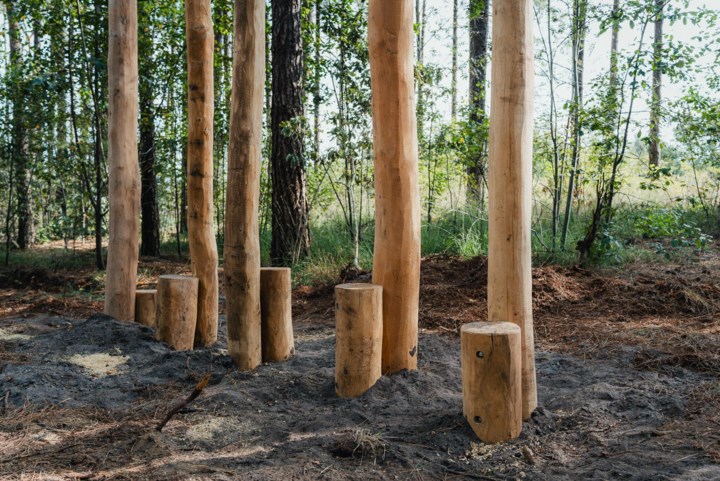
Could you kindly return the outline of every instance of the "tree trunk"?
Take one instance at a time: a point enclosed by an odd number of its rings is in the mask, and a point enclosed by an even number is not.
[[[157,182],[155,170],[156,160],[154,102],[152,79],[147,75],[142,75],[139,82],[140,134],[139,156],[141,179],[141,239],[140,254],[144,256],[160,257],[160,222],[157,198]],[[147,33],[139,39],[139,49],[141,70],[147,72],[155,72],[155,66],[152,60],[152,37]],[[142,8],[140,23],[149,22],[149,18],[144,17]]]
[[[157,201],[157,182],[155,170],[156,159],[155,152],[155,129],[151,87],[147,85],[140,88],[140,147],[139,156],[141,176],[141,215],[142,219],[141,230],[141,256],[160,257],[160,226],[159,211]]]
[[[130,320],[134,319],[138,250],[140,187],[137,142],[138,90],[137,29],[137,11],[136,2],[132,0],[109,0],[109,50],[108,54],[109,94],[108,106],[109,124],[108,138],[109,150],[109,206],[110,212],[109,229],[108,262],[106,281],[105,313],[120,320]]]
[[[186,18],[188,83],[188,148],[187,171],[188,219],[188,237],[193,275],[198,278],[198,309],[195,341],[202,346],[212,346],[217,340],[218,318],[218,256],[213,219],[213,146],[214,94],[213,65],[214,42],[210,0],[185,0]]]
[[[369,0],[369,31],[368,38],[370,58],[375,164],[376,215],[373,283],[383,287],[383,373],[417,369],[420,254],[420,199],[418,181],[418,143],[413,88],[413,0]]]
[[[246,370],[253,369],[261,363],[261,331],[260,276],[261,256],[259,236],[260,179],[262,156],[263,100],[265,84],[265,0],[235,0],[234,33],[234,51],[229,146],[228,155],[228,173],[224,246],[224,269],[226,293],[228,336],[228,352],[238,368]]]
[[[30,182],[29,164],[30,160],[28,135],[26,126],[24,101],[28,95],[23,70],[23,63],[21,43],[21,32],[19,26],[14,1],[5,0],[5,5],[9,28],[10,50],[10,68],[13,75],[12,113],[13,117],[12,130],[12,151],[14,167],[14,182],[16,190],[17,244],[20,249],[25,249],[31,245],[33,234],[33,218]]]
[[[308,252],[310,244],[308,208],[302,128],[300,124],[304,114],[303,105],[303,55],[301,29],[301,0],[272,0],[272,103],[271,124],[272,146],[271,163],[272,197],[272,227],[271,262],[279,266],[290,265]]]
[[[451,96],[451,120],[455,122],[457,115],[457,82],[458,40],[458,0],[453,0],[453,12],[452,35],[452,49]]]
[[[489,22],[490,13],[489,6],[489,0],[469,0],[469,41],[470,45],[469,64],[469,98],[470,110],[469,119],[476,127],[476,132],[481,132],[481,126],[485,121],[486,88]],[[482,204],[483,187],[486,174],[486,160],[483,154],[484,148],[477,148],[478,156],[470,161],[466,168],[468,188],[468,200],[472,203]],[[486,144],[486,138],[475,139],[481,146]]]
[[[572,96],[571,107],[572,141],[571,166],[569,174],[568,188],[566,198],[560,246],[563,251],[566,247],[567,237],[572,209],[572,204],[579,165],[581,148],[581,134],[582,128],[580,114],[584,105],[584,65],[585,43],[587,28],[587,0],[574,0],[573,8],[572,57]]]
[[[663,8],[666,0],[655,0],[656,10],[654,46],[652,70],[653,78],[653,89],[650,116],[650,125],[649,164],[651,169],[659,167],[661,155],[660,150],[660,135],[662,100],[663,28]]]
[[[488,307],[488,320],[495,322],[515,322],[522,329],[522,407],[523,419],[529,419],[537,404],[532,307],[531,220],[532,200],[533,122],[534,71],[532,0],[496,0],[493,10],[493,56],[491,106],[492,117],[489,141],[489,164]]]

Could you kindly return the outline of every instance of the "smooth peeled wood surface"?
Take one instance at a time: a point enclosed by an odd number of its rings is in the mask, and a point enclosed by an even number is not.
[[[260,273],[261,295],[262,343],[262,358],[264,362],[282,361],[291,357],[294,352],[294,342],[292,321],[291,284],[291,268],[262,268]]]
[[[139,248],[140,210],[140,181],[137,140],[138,94],[137,9],[136,0],[109,0],[109,17],[108,84],[109,91],[108,106],[108,173],[109,233],[104,312],[119,320],[132,321],[135,313],[135,297]]]
[[[490,136],[489,141],[489,177],[488,181],[489,203],[488,279],[488,320],[512,322],[520,326],[522,333],[522,362],[523,418],[528,419],[537,406],[537,396],[532,309],[531,222],[532,163],[533,151],[533,83],[534,69],[532,0],[495,0],[493,4],[493,43]]]
[[[494,443],[508,441],[516,438],[520,435],[522,427],[521,354],[521,329],[515,323],[501,322],[483,322],[464,325],[461,330],[461,349],[463,412],[471,427],[481,441],[488,443]]]
[[[225,281],[228,339],[228,352],[238,369],[251,370],[261,364],[261,322],[260,277],[261,258],[259,234],[260,173],[261,167],[263,107],[263,96],[265,85],[265,11],[266,5],[264,0],[235,0],[233,72],[228,156],[226,213],[223,257]]]
[[[210,0],[186,0],[186,21],[188,84],[188,147],[187,168],[188,236],[193,275],[199,279],[197,325],[197,342],[204,347],[216,343],[218,326],[218,256],[213,219],[213,138],[214,101],[213,56],[214,40]]]
[[[137,290],[136,293],[135,316],[135,321],[149,327],[156,327],[156,298],[157,290]]]
[[[157,328],[157,337],[172,347],[177,350],[193,350],[196,330],[199,280],[195,277],[170,275],[166,275],[159,278],[157,286],[156,310]]]
[[[382,350],[383,312],[382,307],[383,299],[381,286],[369,284],[343,284],[335,287],[336,347],[336,367],[335,372],[336,392],[341,397],[356,397],[361,395],[373,386],[382,374]]]
[[[413,0],[369,0],[369,46],[372,92],[374,150],[375,158],[376,225],[373,270],[373,283],[383,287],[383,373],[391,373],[405,369],[412,370],[417,368],[420,259],[420,202],[418,182],[418,147],[414,90],[413,21]]]

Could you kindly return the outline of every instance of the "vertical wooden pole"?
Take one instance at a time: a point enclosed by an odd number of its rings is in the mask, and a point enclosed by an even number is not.
[[[265,84],[265,0],[234,0],[234,43],[232,88],[225,230],[224,241],[224,269],[226,292],[228,335],[228,352],[238,368],[245,370],[255,369],[261,362],[260,249],[259,230],[260,174],[261,167],[263,99]]]
[[[138,99],[137,18],[136,0],[109,0],[108,100],[109,208],[109,238],[104,313],[121,320],[133,320],[135,311],[135,297],[139,243],[140,180],[138,162],[137,135]]]
[[[533,141],[533,94],[534,72],[532,0],[494,0],[493,5],[493,35],[491,113],[489,148],[489,218],[488,317],[490,321],[508,321],[519,325],[522,332],[522,405],[523,419],[528,419],[537,405],[537,398],[532,310],[531,219],[531,204]]]
[[[420,254],[420,206],[418,180],[418,143],[414,93],[413,38],[413,0],[369,0],[369,42],[372,94],[375,165],[376,216],[373,283],[383,287],[383,340],[382,369],[385,374],[405,369],[412,370],[417,369]]]
[[[188,159],[187,174],[188,210],[188,235],[193,274],[199,279],[196,342],[204,347],[216,343],[218,324],[218,257],[213,220],[213,136],[214,102],[213,59],[214,40],[210,0],[186,0],[186,24],[188,79]]]

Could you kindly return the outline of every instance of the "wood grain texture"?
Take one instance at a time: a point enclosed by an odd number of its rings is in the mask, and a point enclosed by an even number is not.
[[[156,310],[157,328],[157,337],[176,350],[192,350],[194,346],[198,308],[199,281],[196,277],[172,275],[164,275],[159,277],[157,288]]]
[[[292,319],[292,301],[291,268],[262,268],[260,277],[262,335],[262,362],[275,362],[285,360],[292,356],[294,352],[294,341]]]
[[[522,331],[523,364],[522,368],[523,418],[528,419],[537,405],[537,397],[532,309],[531,220],[532,164],[533,154],[533,95],[534,73],[532,0],[496,0],[493,4],[493,44],[490,137],[489,142],[489,164],[488,319],[492,321],[508,321],[518,324]]]
[[[382,305],[383,299],[381,286],[369,284],[343,284],[335,287],[336,345],[336,358],[335,379],[336,393],[341,397],[358,397],[371,388],[382,375],[382,346],[383,314]]]
[[[224,265],[228,334],[228,351],[236,366],[243,370],[252,370],[261,363],[261,321],[260,276],[261,258],[259,234],[260,174],[261,169],[263,114],[263,97],[265,85],[265,2],[260,0],[235,0],[233,70],[228,159],[226,213],[224,244]]]
[[[471,427],[481,441],[488,443],[494,443],[508,441],[516,438],[520,435],[522,427],[521,353],[521,328],[515,324],[507,322],[481,322],[463,325],[461,329],[461,348],[463,412]]]
[[[157,290],[136,290],[135,317],[135,321],[143,325],[150,327],[156,327],[156,300]]]
[[[373,283],[383,287],[383,373],[393,373],[404,369],[413,370],[417,368],[420,255],[420,203],[418,181],[418,147],[414,92],[413,37],[413,0],[369,0],[369,44],[371,72],[375,169],[376,218],[373,272]]]
[[[186,23],[188,82],[188,151],[187,162],[188,236],[193,275],[199,278],[197,327],[196,340],[201,346],[211,346],[217,341],[218,319],[218,256],[213,219],[213,132],[214,110],[214,81],[213,58],[214,40],[210,0],[186,0]]]
[[[109,0],[108,101],[108,168],[109,237],[104,312],[118,320],[132,321],[135,313],[135,297],[139,249],[140,209],[140,178],[138,162],[137,130],[138,124],[138,77],[137,6],[135,0]]]

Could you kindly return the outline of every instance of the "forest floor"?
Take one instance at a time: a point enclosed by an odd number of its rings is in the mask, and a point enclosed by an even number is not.
[[[264,365],[251,373],[236,372],[227,356],[224,324],[216,348],[176,353],[155,340],[150,329],[100,316],[102,283],[91,268],[61,268],[48,261],[44,267],[0,270],[0,479],[164,479],[320,480],[547,479],[720,480],[720,251],[713,249],[676,263],[645,264],[598,270],[548,266],[534,269],[534,309],[540,406],[517,441],[499,445],[482,445],[462,417],[458,331],[463,323],[486,319],[486,260],[427,256],[422,263],[419,370],[382,378],[368,393],[355,400],[338,399],[334,393],[333,286],[296,287],[293,297],[297,354],[288,362]],[[154,429],[171,406],[186,397],[207,371],[213,373],[209,386],[159,433]],[[157,274],[189,272],[182,262],[143,261],[140,282],[151,286]],[[342,281],[370,279],[366,273],[344,273]]]

